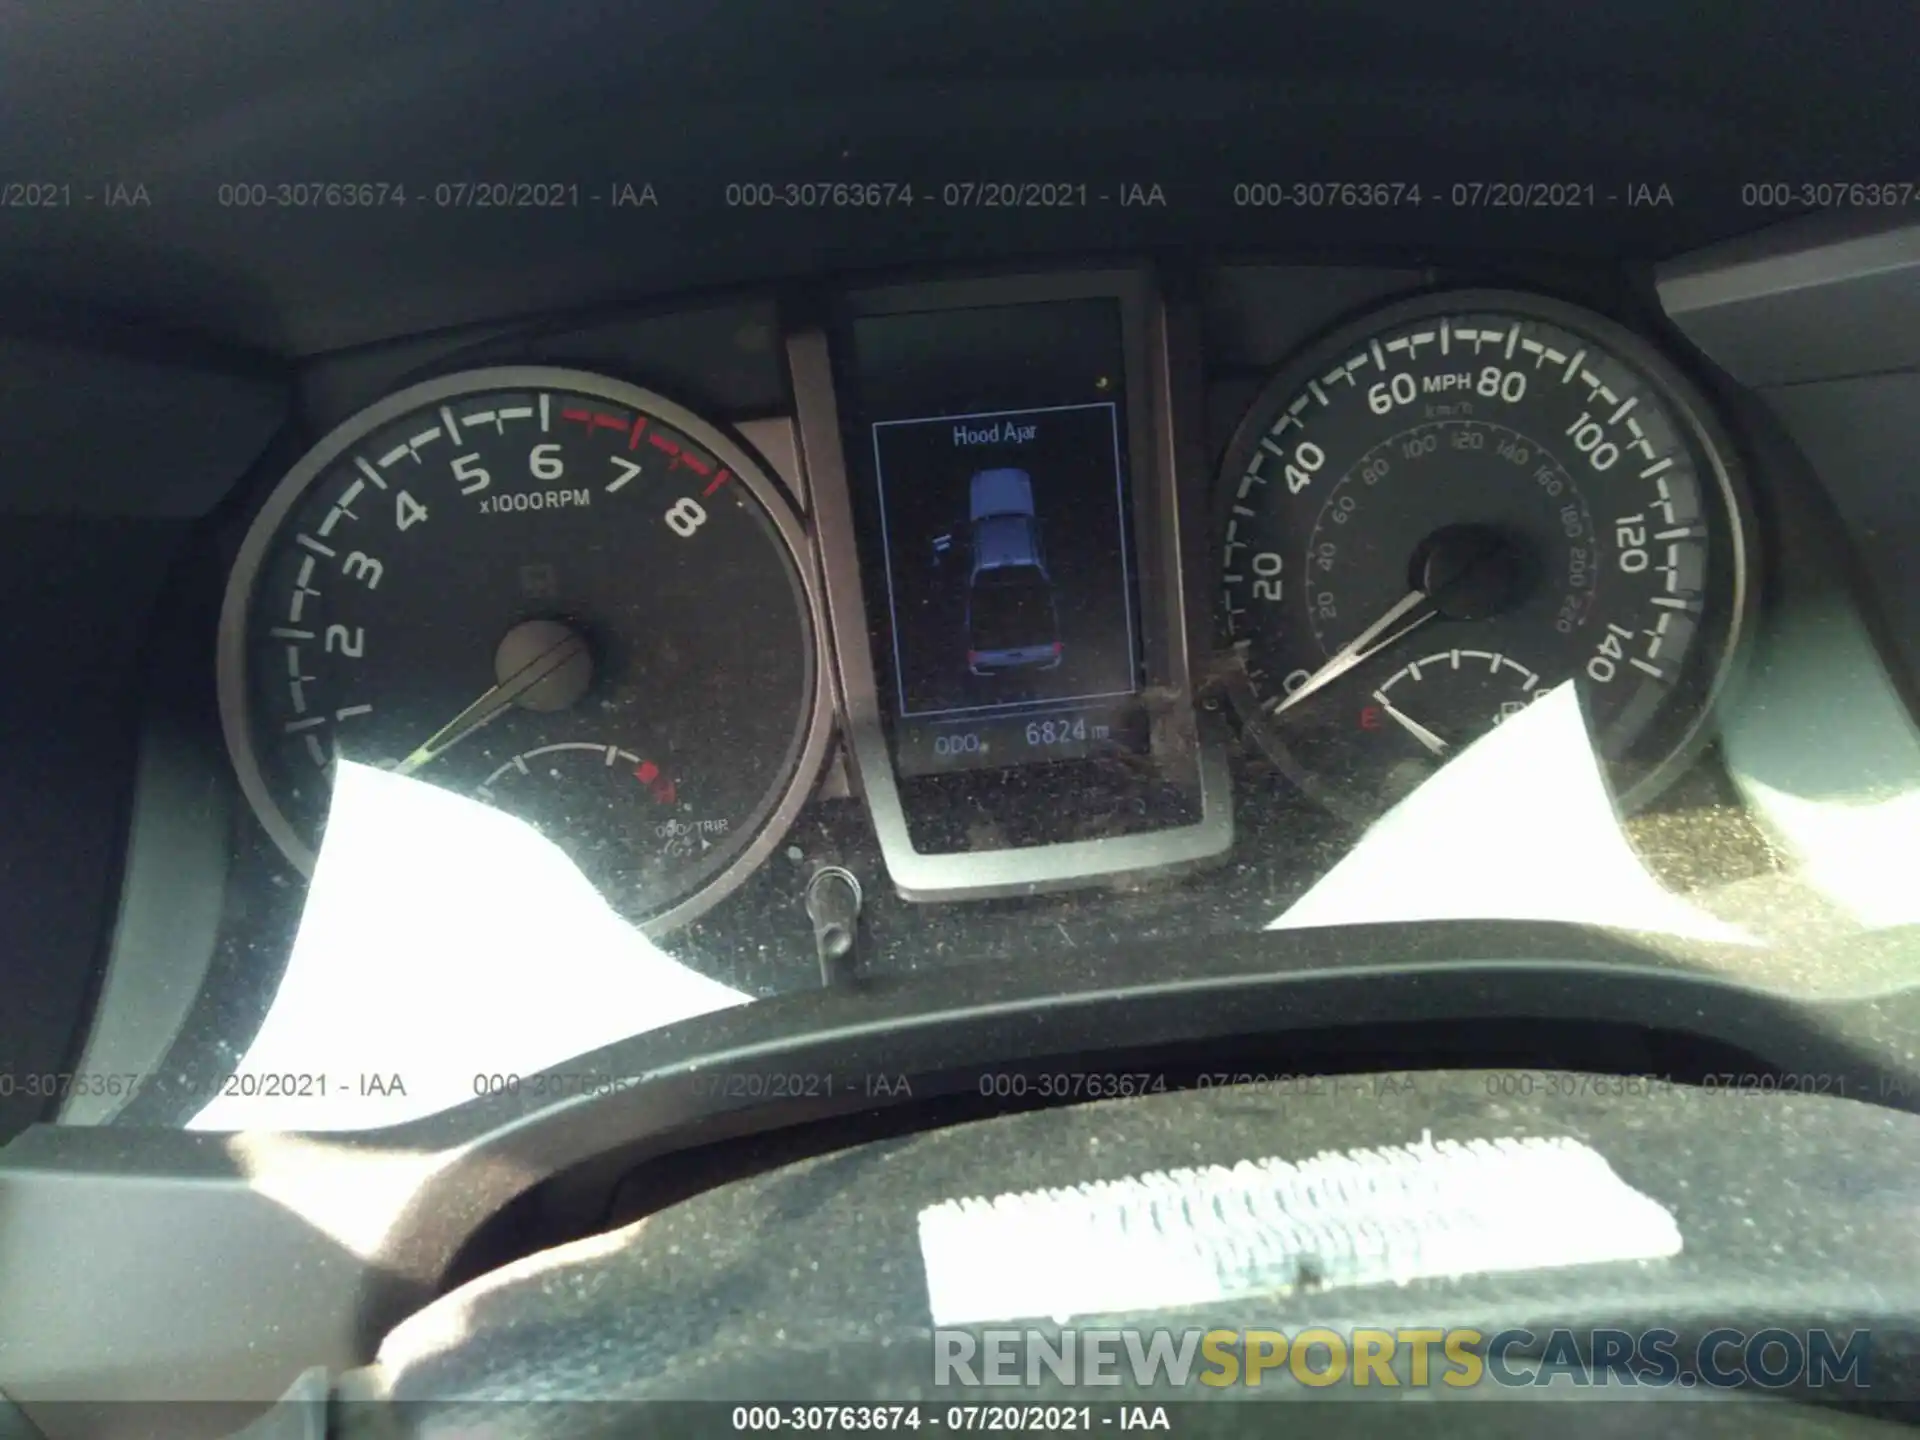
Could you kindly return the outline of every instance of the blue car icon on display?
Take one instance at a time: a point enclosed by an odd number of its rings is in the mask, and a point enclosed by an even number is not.
[[[1059,637],[1051,576],[1048,572],[1030,476],[1025,470],[1002,468],[977,472],[970,480],[970,562],[967,590],[967,659],[970,672],[979,677],[1016,669],[1054,669],[1061,663],[1063,647]]]

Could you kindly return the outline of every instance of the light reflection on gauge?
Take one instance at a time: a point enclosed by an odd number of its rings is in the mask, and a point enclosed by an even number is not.
[[[1752,602],[1750,526],[1732,451],[1693,385],[1646,342],[1606,318],[1546,298],[1509,292],[1445,292],[1391,306],[1339,331],[1272,378],[1229,446],[1219,497],[1220,615],[1224,637],[1243,661],[1234,701],[1252,738],[1308,792],[1355,820],[1376,815],[1467,745],[1567,680],[1576,682],[1592,734],[1625,806],[1649,800],[1694,752],[1740,651]]]
[[[664,398],[604,376],[554,368],[471,370],[412,387],[349,419],[320,442],[270,496],[240,549],[223,609],[219,656],[222,719],[241,784],[264,828],[294,863],[309,869],[323,834],[335,757],[348,757],[456,791],[521,818],[564,850],[624,915],[657,931],[694,916],[736,884],[778,841],[816,775],[826,741],[829,700],[816,640],[822,628],[798,522],[756,460],[718,429]]]

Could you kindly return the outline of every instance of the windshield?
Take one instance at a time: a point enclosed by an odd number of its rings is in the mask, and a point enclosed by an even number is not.
[[[1742,1369],[1775,1397],[1847,1409],[1915,1373],[1905,1254],[1920,1081],[1920,6],[1579,5],[1502,26],[1490,6],[724,4],[260,3],[0,6],[0,1440],[16,1410],[44,1440],[359,1428],[617,1431],[1014,1427],[1157,1429],[1140,1361],[1186,1352],[1169,1406],[1213,1390],[1222,1336],[1240,1357],[1223,1397],[1298,1396],[1303,1434],[1338,1394],[1519,1395],[1522,1368],[1608,1401],[1721,1394]],[[1071,1329],[1073,1380],[1031,1368]]]

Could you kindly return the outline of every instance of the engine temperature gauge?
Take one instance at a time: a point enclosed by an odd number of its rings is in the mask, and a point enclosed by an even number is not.
[[[651,876],[698,859],[726,841],[732,830],[731,818],[700,804],[657,762],[619,744],[566,740],[516,753],[495,769],[474,791],[475,797],[517,815],[560,847],[614,899],[625,889],[648,886]]]

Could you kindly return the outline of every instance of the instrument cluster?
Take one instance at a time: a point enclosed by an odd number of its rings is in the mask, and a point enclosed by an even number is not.
[[[884,886],[909,903],[1019,898],[1093,885],[1153,885],[1252,854],[1285,855],[1290,839],[1261,821],[1275,797],[1360,831],[1545,696],[1572,693],[1621,813],[1647,808],[1696,762],[1751,630],[1759,548],[1742,455],[1690,362],[1646,325],[1541,291],[1427,283],[1345,309],[1270,364],[1221,386],[1203,318],[1145,265],[841,289],[774,325],[788,398],[774,418],[707,412],[652,374],[572,364],[453,359],[356,407],[260,491],[237,545],[218,625],[220,722],[251,820],[287,866],[313,872],[341,767],[439,788],[522,822],[564,852],[622,918],[661,938],[708,914],[782,854],[816,856],[788,832],[821,805],[859,820],[828,856],[858,891]],[[1241,396],[1224,435],[1206,401]]]

